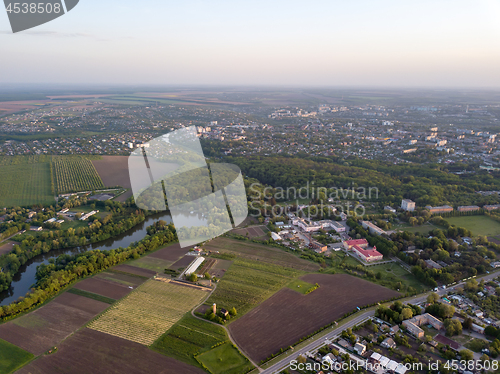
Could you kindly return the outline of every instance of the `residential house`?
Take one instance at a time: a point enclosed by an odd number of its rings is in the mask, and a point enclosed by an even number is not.
[[[397,346],[395,342],[392,338],[387,338],[382,341],[381,346],[385,348],[390,349],[390,348],[395,349]]]
[[[360,343],[356,343],[354,347],[354,351],[359,355],[362,356],[366,351],[366,346]]]

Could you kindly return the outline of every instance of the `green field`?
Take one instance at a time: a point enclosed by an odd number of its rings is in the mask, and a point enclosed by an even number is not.
[[[458,227],[463,227],[471,231],[472,231],[473,235],[488,236],[493,236],[500,235],[500,223],[486,216],[480,215],[475,216],[471,216],[451,217],[444,219],[449,223]]]
[[[426,289],[425,288],[422,283],[417,280],[414,275],[410,273],[403,268],[395,262],[371,266],[368,269],[375,272],[379,272],[382,274],[382,278],[380,280],[376,280],[375,283],[378,283],[382,285],[388,286],[388,283],[401,282],[416,289],[417,291],[422,292]]]
[[[10,343],[0,339],[0,373],[5,374],[10,373],[14,371],[24,365],[28,362],[34,357],[32,353],[27,352],[16,346]]]
[[[218,307],[224,308],[228,310],[235,307],[240,316],[259,304],[303,273],[303,272],[293,269],[255,261],[240,258],[236,258],[234,262],[222,278],[214,292],[207,301],[206,304],[211,305],[215,302]]]
[[[408,287],[412,287],[419,292],[426,290],[425,286],[416,279],[414,275],[408,272],[395,262],[377,265],[367,266],[363,265],[351,255],[346,257],[344,252],[339,251],[332,253],[331,257],[333,260],[333,267],[325,270],[324,273],[345,273],[349,274],[346,269],[340,266],[341,264],[357,266],[355,270],[352,270],[357,274],[351,274],[354,275],[364,277],[364,270],[376,273],[380,273],[381,278],[375,278],[367,279],[371,282],[393,289],[397,289],[397,283],[399,282]],[[361,271],[357,269],[362,269]]]
[[[81,156],[52,156],[52,169],[55,188],[58,194],[71,192],[88,191],[96,190],[104,188],[104,185],[101,179],[92,163],[88,158]]]
[[[294,279],[294,280],[290,282],[287,286],[289,288],[300,293],[305,295],[307,291],[313,287],[314,287],[314,285],[299,279]]]
[[[51,189],[50,158],[47,156],[18,156],[8,157],[0,157],[0,207],[25,206],[36,204],[49,204],[54,202],[54,196]]]
[[[0,157],[0,203],[0,207],[25,206],[36,204],[48,205],[54,202],[54,194],[59,193],[81,191],[89,191],[104,188],[103,182],[94,167],[90,159],[97,156],[84,157],[80,156],[57,156],[35,155],[33,156],[4,156]]]
[[[207,351],[216,344],[229,341],[227,334],[223,327],[196,318],[187,313],[183,318],[157,340],[154,343],[150,348],[161,353],[192,365],[200,367],[200,364],[195,360],[195,355]]]
[[[225,343],[197,356],[197,360],[204,364],[212,374],[243,374],[253,369],[254,367],[246,358],[241,355],[237,348],[230,343]]]

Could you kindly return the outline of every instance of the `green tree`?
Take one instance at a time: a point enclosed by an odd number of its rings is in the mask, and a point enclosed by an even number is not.
[[[410,308],[407,307],[403,308],[401,312],[400,317],[401,320],[405,320],[409,319],[413,317],[413,310]]]
[[[446,335],[449,336],[460,335],[462,332],[462,326],[459,320],[457,319],[449,319],[451,318],[444,320],[444,325],[446,329]]]
[[[431,304],[433,304],[439,301],[440,298],[438,294],[433,292],[427,298],[427,302]]]
[[[306,363],[307,359],[304,355],[299,355],[297,358],[297,362],[302,364]]]
[[[462,360],[470,361],[474,359],[474,357],[473,352],[467,349],[464,349],[459,352],[460,355]]]

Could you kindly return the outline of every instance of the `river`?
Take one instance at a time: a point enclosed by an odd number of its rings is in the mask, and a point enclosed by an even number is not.
[[[98,249],[107,250],[122,247],[128,247],[131,243],[139,241],[147,235],[147,227],[152,225],[156,221],[163,220],[169,223],[173,222],[168,212],[164,212],[146,217],[145,221],[126,232],[113,238],[97,243],[89,245],[58,250],[54,250],[47,253],[35,257],[22,266],[17,274],[13,278],[11,285],[8,290],[0,293],[0,306],[6,305],[16,300],[21,296],[25,296],[36,282],[35,278],[37,266],[43,264],[48,264],[50,259],[54,259],[63,254],[75,254],[84,252],[94,249]]]

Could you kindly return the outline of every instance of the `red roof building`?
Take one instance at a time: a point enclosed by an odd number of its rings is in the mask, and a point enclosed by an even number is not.
[[[382,260],[383,259],[383,255],[379,252],[377,251],[375,246],[373,249],[364,249],[359,246],[355,245],[352,248],[355,253],[363,260],[366,262],[370,262]]]
[[[344,246],[347,250],[351,250],[353,246],[357,246],[362,248],[366,248],[368,245],[368,243],[366,239],[354,239],[352,240],[348,240],[344,242]]]

